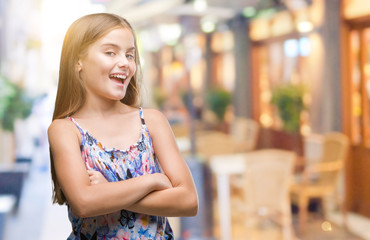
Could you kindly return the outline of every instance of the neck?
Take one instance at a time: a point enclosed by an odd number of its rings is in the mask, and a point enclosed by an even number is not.
[[[126,105],[117,100],[106,100],[102,101],[100,98],[98,102],[97,99],[95,99],[87,98],[85,103],[82,107],[75,115],[79,118],[105,118],[112,115],[125,111],[129,106]]]

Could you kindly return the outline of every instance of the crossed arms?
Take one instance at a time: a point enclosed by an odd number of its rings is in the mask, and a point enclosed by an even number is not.
[[[96,173],[87,171],[80,152],[80,133],[71,121],[64,119],[54,120],[48,129],[49,141],[54,160],[55,169],[58,181],[74,213],[81,217],[88,217],[106,214],[124,209],[139,213],[160,216],[192,216],[196,215],[198,207],[197,193],[189,170],[178,149],[172,132],[167,120],[158,110],[145,110],[146,122],[152,138],[154,149],[164,172],[146,175],[117,182],[107,182]]]

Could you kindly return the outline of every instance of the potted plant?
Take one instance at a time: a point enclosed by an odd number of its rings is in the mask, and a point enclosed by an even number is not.
[[[211,125],[215,124],[216,128],[217,128],[222,131],[227,132],[228,132],[228,127],[226,122],[225,121],[225,114],[229,105],[230,105],[231,101],[231,93],[224,89],[220,88],[215,88],[210,90],[209,90],[206,96],[207,105],[215,117],[214,119],[216,122],[212,124]],[[213,119],[211,116],[206,117],[204,118]]]
[[[220,122],[223,122],[226,111],[231,102],[231,93],[223,89],[217,88],[210,90],[207,95],[207,101],[210,108],[215,114]]]
[[[13,83],[3,76],[0,76],[0,118],[2,141],[2,145],[7,144],[5,151],[1,151],[4,153],[6,152],[10,153],[10,156],[6,157],[3,154],[3,161],[8,162],[14,161],[15,157],[15,146],[14,131],[15,121],[18,119],[25,119],[30,115],[33,103],[33,101],[26,93],[23,88],[14,83]],[[10,158],[12,159],[5,159]]]
[[[14,129],[15,131],[15,121],[18,119],[25,119],[30,115],[33,103],[33,99],[29,98],[23,89],[17,85],[13,83],[3,76],[0,75],[0,126],[1,124],[0,133],[0,145],[1,149],[0,174],[0,194],[11,194],[15,196],[15,203],[13,209],[17,211],[20,201],[24,181],[29,169],[28,165],[16,163],[16,143]]]
[[[271,104],[277,107],[278,114],[282,121],[283,125],[283,130],[292,133],[299,133],[300,127],[300,118],[302,112],[306,107],[303,100],[304,95],[306,92],[306,88],[304,84],[300,84],[286,83],[288,84],[283,84],[276,87],[272,90]]]

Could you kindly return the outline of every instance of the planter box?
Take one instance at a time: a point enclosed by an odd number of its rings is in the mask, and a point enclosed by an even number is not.
[[[260,128],[257,146],[257,149],[271,148],[275,148],[294,151],[298,156],[302,156],[304,155],[303,148],[303,136],[299,134],[295,134],[286,132],[285,131],[268,128]]]

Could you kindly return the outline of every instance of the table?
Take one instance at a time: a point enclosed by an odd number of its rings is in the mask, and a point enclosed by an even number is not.
[[[217,180],[218,206],[219,214],[219,221],[221,233],[221,240],[231,240],[231,224],[230,201],[230,186],[229,179],[230,175],[235,174],[243,174],[246,167],[245,160],[247,156],[247,152],[242,154],[238,154],[220,155],[211,157],[210,162],[210,167],[212,171],[216,176]]]

